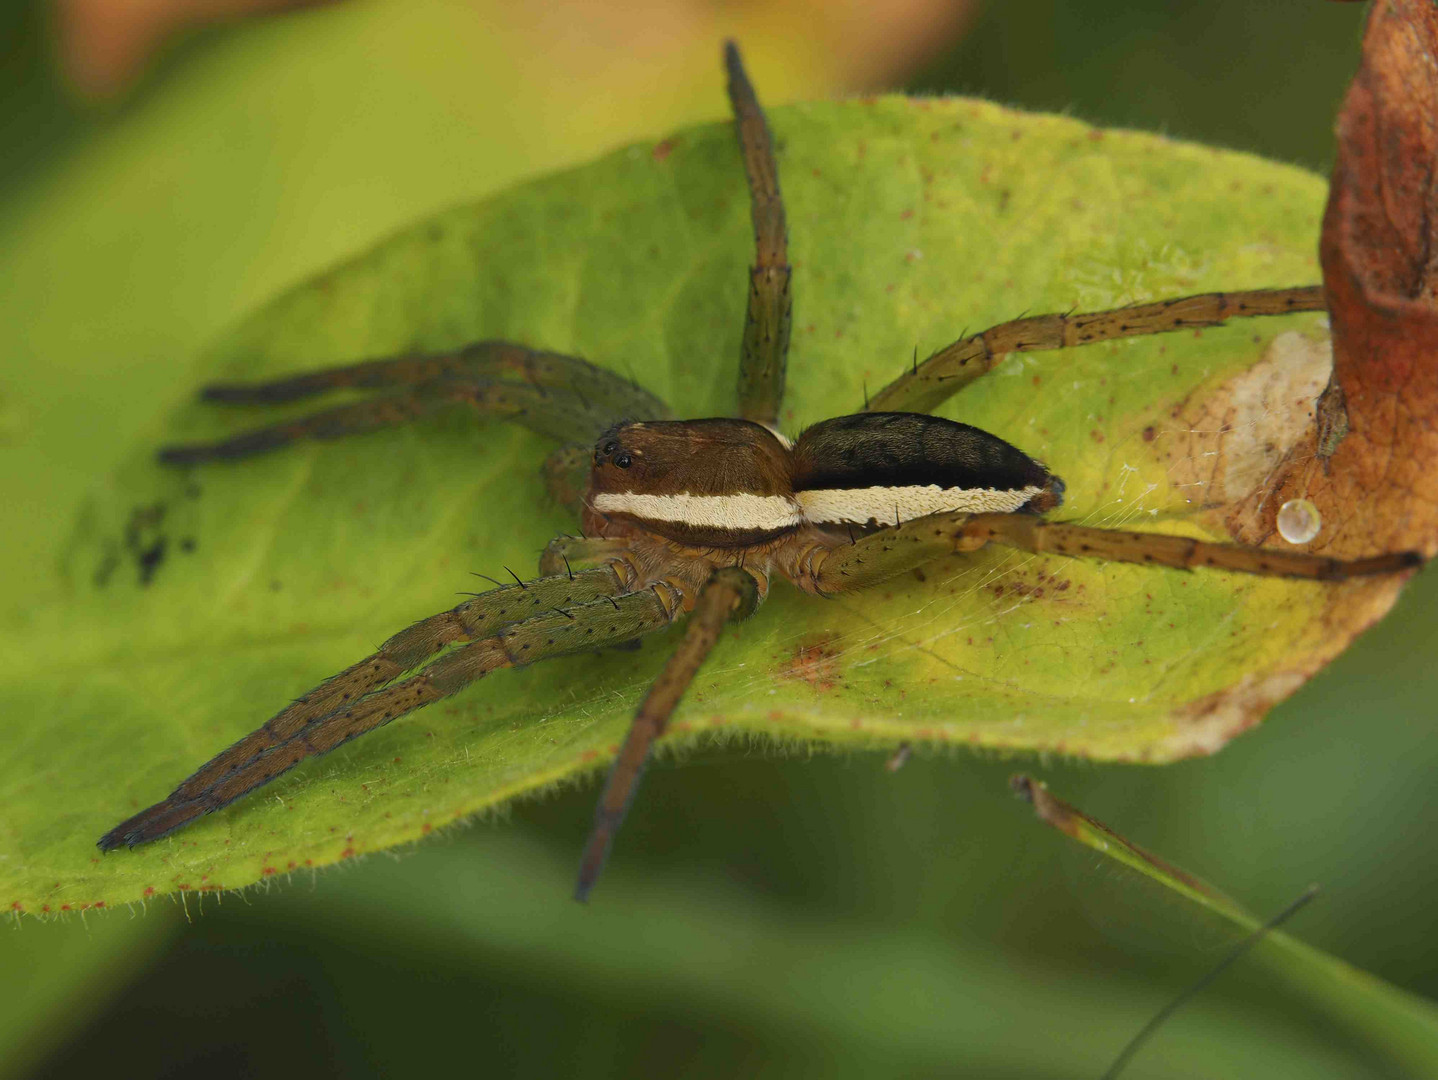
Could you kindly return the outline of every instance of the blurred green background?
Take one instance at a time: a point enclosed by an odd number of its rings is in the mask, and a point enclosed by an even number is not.
[[[1392,616],[1318,679],[1216,758],[1161,769],[919,756],[892,776],[877,757],[740,756],[732,747],[653,768],[595,903],[585,910],[567,899],[594,792],[577,790],[385,857],[227,897],[51,923],[14,922],[0,947],[0,1075],[419,1075],[458,1070],[504,1075],[741,1075],[1062,1077],[1096,1075],[1156,1008],[1223,955],[1234,933],[1039,826],[1004,783],[1016,766],[1046,777],[1059,794],[1264,913],[1280,908],[1312,880],[1326,889],[1293,926],[1296,935],[1412,991],[1438,997],[1438,870],[1429,729],[1438,681],[1424,661],[1438,635],[1433,574],[1413,585]],[[1331,118],[1355,64],[1364,8],[1305,0],[1104,5],[1013,0],[934,14],[939,5],[703,4],[504,6],[427,2],[350,4],[190,32],[167,45],[137,84],[85,107],[61,86],[48,6],[5,10],[0,183],[0,448],[6,512],[4,618],[21,622],[45,597],[51,568],[81,495],[189,386],[184,367],[198,345],[260,301],[410,220],[637,137],[724,114],[716,40],[739,32],[767,102],[880,86],[963,93],[1231,146],[1324,170],[1331,160]],[[1172,1021],[1126,1076],[1390,1076],[1395,1066],[1332,1024],[1259,963],[1245,962]],[[155,413],[117,414],[106,391],[141,384]],[[113,432],[114,459],[100,460],[74,436],[98,428]]]

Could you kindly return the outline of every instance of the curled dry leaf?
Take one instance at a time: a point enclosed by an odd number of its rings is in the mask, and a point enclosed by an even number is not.
[[[1324,525],[1306,549],[1342,557],[1405,549],[1438,553],[1438,321],[1434,245],[1438,200],[1433,181],[1438,142],[1438,9],[1420,0],[1379,0],[1370,13],[1360,68],[1345,99],[1337,124],[1337,154],[1320,247],[1332,331],[1333,373],[1301,437],[1281,453],[1267,480],[1221,512],[1226,530],[1243,543],[1264,543],[1276,538],[1278,509],[1293,500],[1307,500],[1317,507]],[[1329,629],[1331,651],[1313,653],[1306,662],[1230,688],[1194,706],[1217,715],[1245,713],[1283,697],[1390,609],[1403,585],[1402,579],[1375,579],[1331,590],[1323,622]],[[1235,381],[1234,410],[1243,410],[1246,387],[1260,373],[1257,367]],[[1312,376],[1312,365],[1285,365],[1295,382]]]
[[[1438,331],[1433,244],[1438,196],[1433,184],[1438,131],[1438,8],[1413,0],[1380,0],[1371,12],[1360,69],[1349,90],[1338,121],[1338,149],[1321,242],[1321,256],[1332,326],[1334,357],[1332,389],[1311,432],[1288,452],[1267,491],[1241,505],[1229,524],[1242,539],[1257,543],[1274,533],[1276,509],[1289,499],[1306,498],[1317,505],[1326,524],[1310,549],[1340,556],[1408,548],[1438,553],[1438,439],[1433,419],[1438,411]],[[1365,590],[1394,597],[1393,583],[1371,583]]]

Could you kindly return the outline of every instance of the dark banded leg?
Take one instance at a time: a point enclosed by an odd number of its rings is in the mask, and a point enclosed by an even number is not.
[[[981,539],[1035,553],[1048,553],[1187,569],[1203,567],[1258,575],[1332,581],[1395,573],[1423,565],[1424,559],[1419,552],[1404,551],[1351,560],[1336,559],[1292,551],[1208,542],[1186,537],[1106,529],[1050,522],[1025,514],[975,514],[964,529],[971,541]]]
[[[1222,325],[1229,318],[1326,310],[1323,286],[1306,287],[1203,294],[1097,312],[1033,316],[1004,323],[946,346],[879,391],[866,405],[865,411],[928,412],[974,380],[993,369],[1008,353],[1057,349],[1115,339]]]
[[[221,383],[208,385],[200,391],[203,400],[240,405],[287,403],[339,389],[393,389],[419,386],[446,380],[481,382],[515,382],[537,387],[568,390],[620,417],[639,419],[665,419],[670,415],[662,400],[613,373],[579,358],[495,340],[474,343],[452,352],[377,359],[311,371],[263,383]]]
[[[1207,542],[1184,537],[1103,529],[1045,521],[1033,514],[952,514],[931,515],[867,535],[853,542],[835,541],[820,543],[798,554],[785,572],[804,590],[825,596],[865,588],[955,552],[973,551],[990,542],[1029,551],[1187,569],[1201,567],[1253,574],[1329,581],[1394,573],[1420,566],[1424,560],[1417,552],[1400,552],[1353,560],[1341,560],[1288,551]]]
[[[441,381],[322,411],[292,420],[254,429],[215,442],[164,447],[158,457],[165,464],[180,465],[235,459],[268,452],[305,439],[330,440],[407,424],[455,406],[465,406],[484,416],[515,421],[541,434],[569,443],[577,439],[592,440],[614,421],[616,415],[571,391],[512,383],[484,383]]]
[[[98,842],[102,850],[148,841],[221,804],[207,805],[177,820],[175,807],[202,803],[216,791],[229,790],[233,777],[259,775],[258,762],[281,760],[274,756],[286,745],[294,752],[316,743],[318,726],[328,718],[363,707],[367,716],[386,685],[449,646],[463,642],[504,641],[509,627],[525,624],[533,629],[562,624],[559,640],[577,639],[597,645],[607,643],[610,624],[579,623],[578,610],[599,618],[618,611],[609,601],[626,593],[620,578],[631,576],[604,566],[497,588],[412,625],[386,641],[377,652],[321,684],[201,767],[164,801],[112,829]],[[425,669],[426,675],[454,667],[463,648]],[[410,679],[395,701],[423,686]],[[619,640],[627,641],[638,635],[630,626]],[[574,540],[576,554],[583,550],[584,540]],[[407,711],[427,702],[419,699],[402,710]],[[520,652],[530,651],[521,641]]]
[[[612,843],[626,815],[650,755],[653,742],[663,734],[674,711],[700,667],[717,642],[726,621],[744,619],[754,611],[760,596],[758,584],[745,570],[726,567],[716,572],[700,591],[681,642],[641,704],[608,777],[596,809],[595,820],[584,850],[575,895],[578,900],[585,901],[602,869]]]
[[[731,41],[725,43],[724,58],[728,76],[728,91],[749,186],[756,255],[751,271],[746,319],[742,342],[738,385],[739,417],[773,427],[777,423],[782,402],[791,325],[791,269],[787,261],[787,227],[770,132],[754,90],[746,75],[737,46]]]

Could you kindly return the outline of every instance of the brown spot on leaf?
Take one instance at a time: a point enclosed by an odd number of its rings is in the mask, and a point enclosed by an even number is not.
[[[1264,499],[1275,469],[1311,429],[1314,403],[1328,381],[1332,358],[1328,345],[1292,330],[1275,336],[1259,362],[1210,391],[1183,403],[1176,418],[1178,430],[1171,432],[1174,458],[1171,474],[1175,485],[1199,491],[1202,502],[1228,510],[1250,498]]]
[[[805,640],[795,648],[790,659],[779,668],[778,672],[781,677],[803,681],[815,689],[824,692],[834,689],[840,678],[837,662],[839,650],[833,646],[834,635],[826,633]]]
[[[1238,683],[1192,702],[1179,713],[1179,719],[1188,727],[1184,733],[1175,737],[1175,750],[1183,754],[1204,754],[1216,752],[1232,738],[1255,724],[1270,708],[1296,691],[1308,677],[1302,672],[1278,672],[1246,677]]]

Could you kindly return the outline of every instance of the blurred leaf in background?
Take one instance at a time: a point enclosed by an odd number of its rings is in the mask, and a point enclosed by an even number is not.
[[[874,760],[732,760],[732,750],[653,770],[599,909],[574,908],[564,890],[590,812],[591,791],[517,808],[501,832],[484,825],[409,853],[207,904],[191,925],[166,901],[135,920],[112,914],[94,938],[81,923],[18,924],[0,975],[30,1006],[0,1026],[0,1068],[17,1075],[51,1052],[39,1075],[328,1072],[401,1074],[487,1066],[500,1073],[1071,1076],[1098,1072],[1161,1002],[1219,957],[1231,938],[1060,847],[1007,798],[1007,766],[971,758],[917,759],[892,777]],[[49,71],[19,51],[5,145],[35,144],[36,163],[8,171],[0,215],[0,296],[8,347],[0,379],[0,434],[10,527],[0,539],[12,604],[36,602],[83,491],[150,435],[151,419],[191,392],[184,370],[200,345],[262,300],[403,224],[519,179],[724,110],[713,54],[723,33],[740,33],[769,102],[903,79],[905,49],[856,75],[845,66],[886,40],[862,10],[800,5],[698,11],[690,20],[643,11],[606,33],[580,11],[413,3],[338,6],[201,36],[171,52],[128,100],[68,127]],[[1083,806],[1261,910],[1275,910],[1312,879],[1327,889],[1291,932],[1416,992],[1438,994],[1428,941],[1435,938],[1431,710],[1438,688],[1425,673],[1438,629],[1432,580],[1413,588],[1392,617],[1258,729],[1215,758],[1158,771],[1054,765],[1046,772]],[[965,90],[1323,165],[1333,107],[1355,62],[1361,9],[1308,2],[1125,5],[1122,10],[1014,0],[989,6],[960,49],[909,77],[924,88]],[[1174,1022],[1127,1076],[1385,1076],[1393,1066],[1314,1017],[1272,979],[1239,969]],[[142,416],[111,407],[119,384],[155,406]],[[113,432],[113,457],[96,461],[90,431]]]
[[[157,51],[169,40],[197,26],[237,21],[292,7],[303,6],[318,0],[54,0],[56,44],[62,76],[79,98],[98,101],[117,96],[130,87],[140,76]]]

